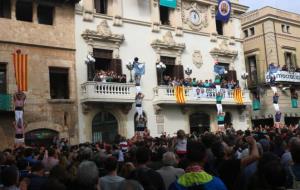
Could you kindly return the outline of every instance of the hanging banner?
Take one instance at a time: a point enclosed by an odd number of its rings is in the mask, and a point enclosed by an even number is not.
[[[223,22],[228,22],[229,18],[230,18],[231,8],[231,4],[229,0],[219,0],[218,4],[218,8],[217,12],[216,19]]]
[[[17,50],[16,52],[12,54],[13,58],[13,61],[15,73],[16,83],[19,90],[23,91],[27,91],[28,89],[28,71],[27,66],[28,58],[27,54],[22,54],[20,50]]]
[[[177,2],[177,0],[160,0],[160,5],[163,6],[171,8],[176,8]]]
[[[275,75],[275,81],[278,82],[292,82],[299,83],[300,81],[300,73],[298,72],[279,71],[276,71],[278,72],[272,74],[274,77]],[[271,74],[268,71],[265,75],[265,80],[267,83],[270,82],[270,76]]]

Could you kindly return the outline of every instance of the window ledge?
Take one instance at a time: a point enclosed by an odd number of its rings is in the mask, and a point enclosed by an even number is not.
[[[48,99],[48,103],[55,104],[71,104],[75,103],[75,100],[71,99]]]

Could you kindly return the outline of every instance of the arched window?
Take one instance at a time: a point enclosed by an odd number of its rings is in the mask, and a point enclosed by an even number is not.
[[[25,134],[25,144],[28,146],[49,146],[53,144],[54,143],[54,139],[56,139],[59,137],[59,133],[57,131],[49,129],[38,129],[30,131]]]

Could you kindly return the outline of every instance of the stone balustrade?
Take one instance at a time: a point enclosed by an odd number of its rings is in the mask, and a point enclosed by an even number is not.
[[[112,83],[90,82],[86,82],[81,85],[81,102],[130,102],[128,103],[136,101],[135,100],[135,85],[133,84],[121,83]]]
[[[185,87],[185,92],[186,104],[216,104],[216,98],[217,90],[214,88],[199,88]],[[175,104],[176,102],[175,92],[174,87],[164,86],[159,86],[155,88],[154,89],[154,104]],[[236,105],[233,94],[234,90],[230,90],[221,88],[220,91],[222,93],[223,97],[222,104],[227,105]],[[243,97],[244,105],[251,105],[251,99],[250,101],[249,91],[245,90],[243,90]],[[198,88],[198,94],[197,92],[196,88],[197,90]]]

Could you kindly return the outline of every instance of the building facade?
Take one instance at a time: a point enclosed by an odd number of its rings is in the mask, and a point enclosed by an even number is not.
[[[1,98],[0,109],[0,131],[1,145],[6,147],[14,143],[14,130],[13,126],[14,116],[12,101],[12,96],[17,90],[16,80],[12,54],[18,52],[27,56],[28,91],[25,93],[27,97],[25,106],[24,115],[26,138],[27,144],[35,143],[40,140],[41,143],[47,144],[57,135],[68,138],[72,142],[77,142],[77,135],[76,131],[77,117],[75,70],[75,62],[74,9],[76,1],[70,1],[66,2],[62,0],[52,1],[44,1],[6,0],[0,2],[0,22],[1,26],[0,31],[0,94]]]
[[[278,72],[273,74],[276,77],[275,84],[270,84],[276,87],[279,98],[279,104],[280,112],[282,113],[281,122],[289,125],[291,124],[296,125],[299,121],[299,109],[296,105],[292,105],[292,98],[294,98],[297,104],[297,92],[299,93],[299,69],[300,63],[299,57],[300,45],[300,40],[299,36],[300,28],[300,15],[294,13],[288,12],[270,7],[263,7],[265,8],[250,12],[242,16],[242,24],[244,43],[244,48],[247,72],[249,73],[248,86],[252,93],[253,101],[258,103],[257,105],[253,105],[252,118],[254,125],[264,124],[273,125],[274,121],[275,109],[273,105],[273,97],[274,93],[270,87],[269,76],[267,73],[271,63],[273,63],[276,68],[278,65]]]
[[[130,138],[135,134],[136,119],[135,98],[137,90],[134,83],[130,82],[130,73],[126,65],[138,56],[140,62],[145,63],[145,73],[141,79],[141,88],[144,98],[142,103],[146,124],[152,136],[158,136],[163,132],[172,135],[181,128],[188,133],[205,129],[217,131],[215,92],[212,88],[211,96],[198,99],[194,96],[192,88],[185,88],[185,104],[180,105],[176,103],[174,88],[166,85],[160,85],[162,77],[168,76],[182,79],[189,77],[198,80],[214,79],[215,75],[213,69],[215,61],[223,64],[227,69],[231,78],[239,81],[240,85],[244,87],[245,81],[240,77],[245,71],[244,56],[242,42],[240,15],[248,9],[236,1],[232,1],[232,8],[230,21],[224,24],[216,21],[217,0],[199,0],[195,1],[177,0],[177,5],[174,9],[161,6],[158,0],[143,1],[137,0],[83,0],[77,5],[75,18],[76,34],[76,67],[78,102],[79,142],[105,140],[112,140],[114,135],[118,134]],[[223,100],[223,108],[226,113],[226,121],[233,124],[236,129],[246,129],[250,125],[249,114],[246,108],[251,102],[246,90],[243,94],[244,105],[236,105],[230,90]],[[96,71],[112,71],[120,75],[125,74],[127,78],[127,83],[109,82],[97,82],[93,81]],[[167,66],[162,75],[157,69],[158,62],[162,62]],[[86,61],[89,54],[93,55],[95,62]],[[191,69],[193,73],[186,72],[187,68]]]

